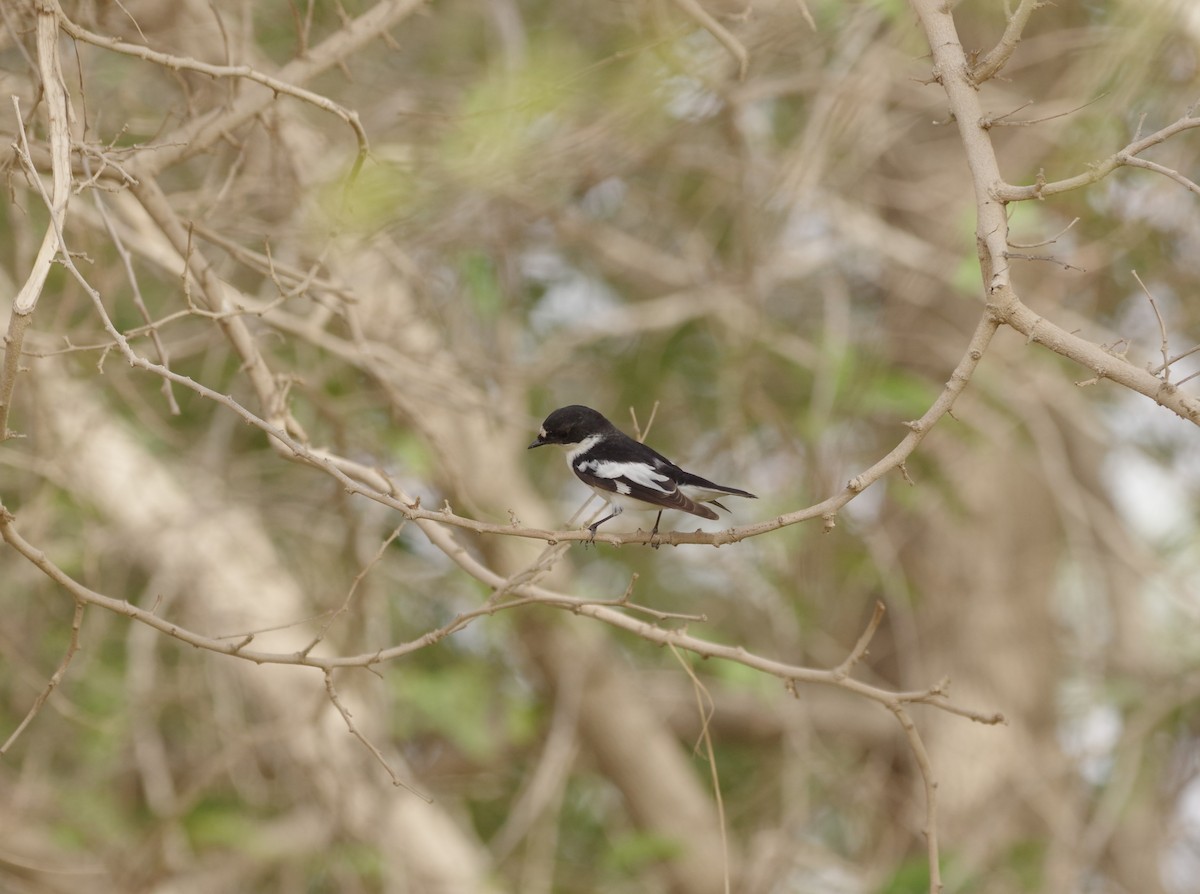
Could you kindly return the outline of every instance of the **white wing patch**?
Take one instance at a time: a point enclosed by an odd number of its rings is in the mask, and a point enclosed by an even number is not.
[[[602,478],[614,479],[619,493],[630,493],[629,489],[620,479],[625,479],[638,485],[665,493],[672,493],[674,487],[664,487],[660,482],[670,481],[669,476],[658,473],[647,463],[633,463],[602,460],[591,460],[579,464],[580,468]]]

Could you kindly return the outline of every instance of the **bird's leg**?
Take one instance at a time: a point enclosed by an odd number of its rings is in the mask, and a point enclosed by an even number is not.
[[[610,520],[620,514],[620,510],[613,512],[589,526],[590,535],[589,539],[585,542],[585,546],[594,543],[598,527],[605,522]]]
[[[662,514],[662,510],[660,510],[657,515],[655,523],[651,532],[651,536],[650,543],[653,548],[657,550],[661,543],[657,540],[657,536]]]

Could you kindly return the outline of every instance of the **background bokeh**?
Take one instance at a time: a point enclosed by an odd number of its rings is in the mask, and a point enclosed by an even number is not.
[[[73,23],[139,47],[288,78],[359,116],[371,153],[347,190],[355,133],[337,114],[240,78],[210,76],[63,37],[58,46],[74,113],[76,187],[63,233],[81,270],[140,355],[160,358],[142,326],[152,318],[172,369],[274,420],[226,321],[236,316],[309,443],[392,474],[425,505],[493,522],[564,528],[587,494],[555,454],[524,449],[551,408],[584,402],[631,431],[654,416],[647,441],[688,468],[760,495],[729,504],[740,525],[820,502],[895,446],[940,392],[982,312],[974,198],[961,144],[912,11],[900,1],[704,3],[748,52],[748,72],[679,2],[439,2],[63,2]],[[86,610],[73,663],[46,705],[0,760],[0,891],[720,892],[727,856],[733,891],[906,893],[928,890],[922,783],[905,737],[884,708],[834,688],[784,685],[736,663],[696,660],[556,608],[530,606],[498,613],[398,660],[334,675],[358,728],[432,805],[397,787],[332,705],[320,672],[217,655],[95,606]],[[1003,329],[955,406],[905,465],[853,500],[826,531],[818,519],[719,548],[571,547],[546,578],[575,596],[633,600],[658,611],[704,615],[688,632],[789,663],[833,668],[848,654],[879,600],[889,612],[856,676],[889,689],[923,690],[947,676],[955,703],[1007,717],[1002,727],[914,706],[935,773],[943,880],[949,892],[1200,892],[1200,679],[1196,427]],[[81,286],[58,264],[40,298],[0,456],[0,496],[24,537],[83,585],[214,637],[254,634],[263,648],[300,649],[329,619],[324,651],[354,656],[415,639],[481,604],[490,592],[402,516],[283,456],[227,406],[173,385],[124,362]],[[1070,176],[1185,114],[1197,98],[1200,28],[1192,3],[1097,2],[1037,8],[1009,65],[981,91],[1004,178],[1017,185]],[[1038,314],[1151,368],[1200,340],[1200,197],[1169,177],[1127,167],[1082,190],[1012,207],[1014,287]],[[4,546],[0,563],[0,741],[15,730],[69,646],[74,602],[33,564]],[[34,164],[49,171],[32,6],[12,3],[0,18],[0,96],[17,95]],[[0,212],[0,294],[17,293],[48,223],[43,200],[9,147]],[[504,575],[528,566],[545,544],[454,530],[462,550]],[[992,48],[1006,25],[1002,5],[966,0],[953,10],[967,53]],[[1184,131],[1146,156],[1195,180],[1198,135]],[[335,42],[387,7],[387,23],[343,53]],[[2,145],[19,144],[16,111],[0,102]],[[687,664],[713,705],[706,725]],[[1173,366],[1173,382],[1199,368],[1188,357]]]

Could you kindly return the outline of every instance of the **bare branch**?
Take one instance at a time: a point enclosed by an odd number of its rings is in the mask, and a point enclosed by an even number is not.
[[[1004,32],[998,44],[983,57],[970,71],[970,77],[974,84],[978,85],[995,76],[1008,62],[1020,41],[1024,30],[1033,12],[1044,4],[1044,0],[1022,0],[1017,9],[1009,18]]]
[[[1079,272],[1088,272],[1084,269],[1068,263],[1050,255],[1034,255],[1016,252],[1006,251],[1003,257],[1007,260],[1020,260],[1050,262],[1060,267],[1065,270],[1073,270]]]
[[[71,194],[70,129],[71,112],[58,53],[58,35],[54,5],[40,2],[37,7],[37,35],[38,67],[47,115],[51,155],[52,194],[46,202],[50,215],[50,221],[28,276],[14,299],[6,334],[4,363],[0,370],[0,442],[10,437],[8,425],[20,364],[23,341],[56,254],[66,252],[61,235]],[[45,194],[39,176],[32,163],[18,97],[13,94],[12,99],[19,139],[18,156],[30,177]]]
[[[1173,385],[1044,319],[1025,306],[1012,286],[1007,260],[1008,226],[1003,203],[1047,196],[1095,182],[1135,155],[1183,131],[1200,126],[1200,119],[1189,109],[1187,115],[1171,125],[1134,142],[1086,175],[1055,183],[1039,183],[1033,187],[1013,187],[1003,184],[995,152],[981,114],[979,97],[968,76],[965,58],[949,6],[937,0],[912,0],[933,53],[935,77],[944,88],[959,129],[976,192],[978,249],[988,297],[988,311],[997,323],[1009,325],[1027,337],[1092,370],[1100,378],[1108,378],[1150,398],[1195,424],[1200,424],[1200,400],[1183,394]]]
[[[951,11],[951,5],[939,0],[911,0],[933,55],[933,77],[944,89],[964,147],[967,163],[970,170],[978,214],[976,234],[985,287],[988,292],[1007,287],[1010,282],[1009,268],[1003,257],[1008,243],[1008,224],[1002,202],[995,194],[995,187],[1003,182],[995,152],[985,121],[977,86],[973,79]]]
[[[145,60],[174,71],[187,70],[218,78],[236,78],[252,81],[268,88],[275,96],[282,95],[291,96],[332,114],[344,121],[352,130],[358,146],[356,157],[347,179],[352,181],[362,166],[369,152],[368,138],[357,113],[326,97],[283,79],[273,77],[249,65],[215,65],[187,57],[177,56],[93,33],[60,14],[59,22],[63,31],[75,39],[110,51]]]
[[[1180,417],[1195,424],[1200,424],[1200,399],[1182,393],[1178,386],[1165,381],[1151,372],[1107,351],[1102,347],[1060,327],[1031,310],[1018,300],[1010,288],[996,294],[989,308],[999,322],[1009,325],[1027,337],[1028,342],[1037,342],[1093,371],[1099,379],[1108,379],[1145,396],[1176,413]]]
[[[1013,248],[1022,249],[1030,249],[1052,244],[1056,243],[1058,239],[1071,229],[1081,218],[1075,217],[1061,230],[1051,237],[1037,242],[1025,244],[1010,241],[1009,245]]]
[[[530,584],[515,585],[513,591],[519,598],[482,607],[462,615],[408,643],[355,655],[325,656],[303,652],[275,653],[246,649],[244,640],[233,642],[191,631],[137,605],[96,592],[76,581],[16,531],[14,516],[0,503],[0,537],[80,602],[91,604],[146,625],[195,647],[261,664],[296,665],[330,671],[337,668],[369,667],[396,659],[433,644],[464,627],[474,619],[501,611],[534,604],[564,609],[626,631],[653,643],[681,648],[703,657],[724,659],[772,675],[786,682],[834,686],[889,707],[894,703],[921,703],[986,724],[1003,723],[1002,714],[985,714],[954,706],[946,700],[943,683],[925,690],[894,692],[864,683],[833,670],[818,669],[791,665],[748,652],[742,647],[708,641],[681,630],[666,629],[625,614],[622,600],[603,602],[578,598]],[[507,580],[462,550],[455,550],[448,540],[449,532],[436,525],[419,524],[430,540],[471,576],[490,587],[502,587]]]
[[[1174,170],[1163,165],[1128,154],[1122,154],[1121,163],[1126,166],[1142,168],[1161,174],[1181,185],[1198,196],[1200,196],[1200,186],[1196,182]]]
[[[853,649],[847,657],[834,671],[834,675],[843,679],[848,676],[850,672],[867,654],[869,645],[875,634],[886,612],[886,607],[883,602],[877,600],[870,620]]]
[[[1103,93],[1093,99],[1067,110],[1038,118],[1013,121],[1004,120],[1010,115],[1032,104],[1031,100],[1013,111],[1000,116],[986,118],[981,123],[985,128],[996,127],[1027,127],[1053,120],[1073,114],[1099,101],[1108,94]]]
[[[94,204],[125,271],[127,279],[130,285],[133,303],[146,324],[146,329],[154,346],[160,365],[170,368],[170,357],[168,351],[159,334],[159,325],[154,322],[144,300],[138,279],[133,267],[132,257],[110,215],[99,191],[95,191],[93,195]],[[179,416],[181,412],[169,380],[163,379],[162,389],[171,415]],[[91,178],[90,164],[85,153],[80,159],[89,179]]]
[[[647,438],[655,420],[661,402],[656,400],[653,405],[644,430],[641,427],[638,420],[636,410],[632,405],[630,408],[630,414],[636,440],[643,443]]]
[[[166,135],[154,151],[148,149],[139,154],[129,173],[136,178],[152,177],[184,160],[207,150],[235,129],[264,111],[277,96],[276,84],[285,85],[292,90],[345,59],[422,6],[424,0],[381,0],[365,12],[285,66],[271,79],[270,92],[244,93],[231,104],[191,118],[176,130]],[[130,47],[135,54],[139,47],[88,33],[101,48]],[[333,103],[317,94],[319,107],[336,114]],[[250,77],[249,67],[247,73],[237,70],[227,72],[230,77]],[[350,176],[355,173],[363,157],[361,151]],[[308,102],[313,101],[306,92],[301,95],[294,94]],[[64,19],[63,28],[79,28]],[[179,57],[168,57],[169,62]]]
[[[1187,357],[1191,356],[1200,351],[1200,345],[1196,345],[1191,348],[1172,357],[1163,364],[1154,368],[1150,369],[1151,374],[1156,375],[1160,373],[1166,368]]]
[[[1131,273],[1142,289],[1148,300],[1157,320],[1161,338],[1160,347],[1163,363],[1156,369],[1161,373],[1163,382],[1169,381],[1169,369],[1171,362],[1169,348],[1169,341],[1165,323],[1153,296],[1143,282],[1135,269]]]
[[[86,603],[77,599],[71,626],[71,633],[67,648],[59,665],[33,703],[21,722],[0,747],[0,757],[6,754],[22,733],[39,713],[46,702],[62,680],[80,646],[80,631]],[[4,510],[0,506],[0,516],[4,516]],[[4,523],[0,517],[0,524]]]
[[[923,829],[927,848],[927,859],[930,875],[929,894],[940,894],[942,889],[937,824],[937,785],[928,753],[917,728],[901,704],[887,705],[899,722],[904,731],[923,781],[926,807],[925,822]]]
[[[1142,152],[1178,134],[1200,126],[1200,117],[1192,115],[1189,110],[1188,114],[1169,125],[1143,138],[1136,139],[1125,147],[1102,161],[1092,165],[1087,172],[1062,180],[1036,183],[1031,186],[1014,186],[997,179],[991,193],[1001,202],[1025,201],[1032,199],[1041,199],[1087,186],[1099,181],[1120,167],[1125,166],[1142,167],[1165,175],[1196,192],[1200,190],[1193,182],[1168,168],[1137,158]]]
[[[307,654],[325,639],[332,624],[347,611],[360,585],[367,575],[381,560],[389,547],[403,530],[406,523],[402,522],[383,540],[375,554],[365,566],[356,574],[342,602],[336,609],[329,613],[314,639],[302,650],[302,654]]]
[[[367,748],[381,766],[386,770],[390,777],[393,785],[403,788],[428,803],[433,804],[433,799],[416,789],[400,777],[377,747],[359,731],[354,723],[350,712],[341,701],[333,681],[333,671],[327,668],[324,672],[325,688],[330,701],[342,717],[349,731],[363,746]]]
[[[730,894],[731,888],[730,862],[727,819],[721,790],[719,774],[713,746],[710,725],[715,707],[712,697],[688,661],[686,661],[675,646],[670,645],[672,654],[691,681],[696,700],[696,707],[700,722],[699,739],[694,747],[693,752],[697,751],[701,743],[704,745],[718,818],[718,825],[723,853],[723,889],[726,894]]]

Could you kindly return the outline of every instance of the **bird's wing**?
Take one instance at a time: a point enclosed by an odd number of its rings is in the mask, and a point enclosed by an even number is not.
[[[663,508],[683,511],[703,518],[714,519],[718,518],[717,514],[707,507],[692,500],[683,493],[669,474],[663,474],[651,462],[616,460],[602,460],[579,458],[572,465],[573,472],[585,483],[595,488]]]
[[[756,495],[745,490],[717,484],[694,474],[685,472],[675,478],[681,486],[690,490],[693,496],[707,502],[715,502],[715,498],[725,495],[757,499]]]
[[[679,486],[690,489],[692,498],[708,502],[716,502],[713,498],[722,495],[731,495],[757,499],[756,495],[744,490],[718,484],[681,468],[661,454],[644,444],[637,445],[652,457],[655,467],[661,471],[668,473]]]

